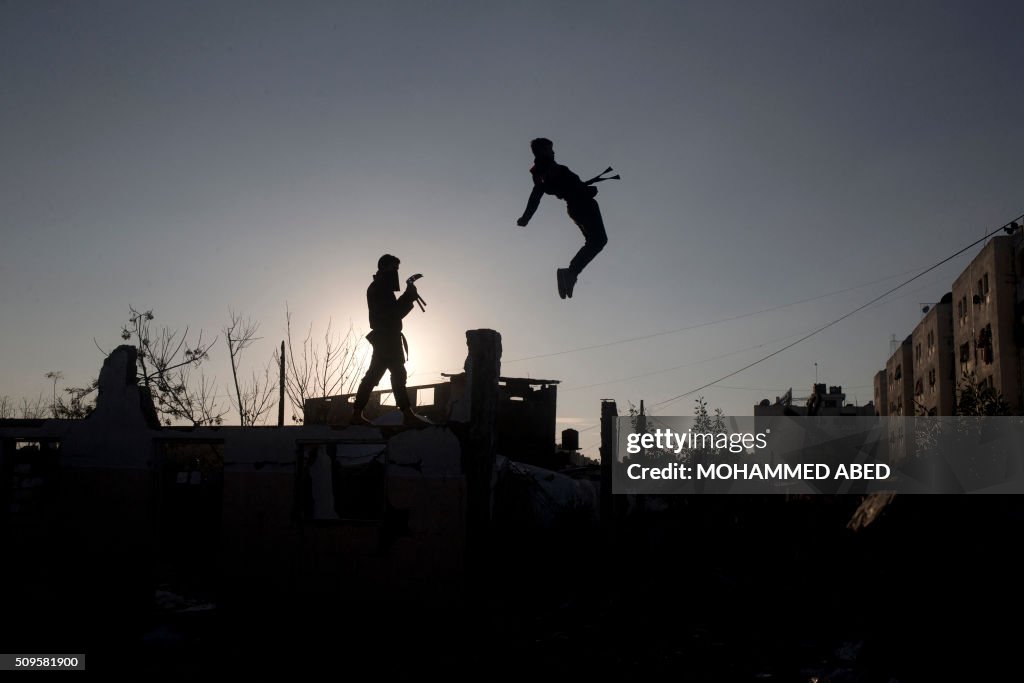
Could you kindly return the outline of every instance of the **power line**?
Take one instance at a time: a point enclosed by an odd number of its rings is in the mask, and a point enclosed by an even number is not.
[[[1024,219],[1024,214],[1021,215],[1000,227],[987,233],[982,237],[907,280],[866,303],[793,342],[739,369],[692,390],[657,403],[652,404],[652,407],[662,406],[705,389],[715,384],[738,374],[764,361],[769,359],[857,313],[917,279],[943,265],[1004,229],[1009,235],[1019,228],[1018,221]]]
[[[751,312],[744,313],[674,329],[598,344],[507,360],[502,359],[502,363],[511,363],[537,359],[602,348],[663,336],[719,324],[774,311],[833,296],[883,282],[917,270],[913,269],[876,280],[808,298]]]
[[[565,389],[562,390],[563,392],[568,391],[573,391],[622,382],[625,381],[651,375],[659,374],[684,367],[701,364],[709,361],[716,360],[733,355],[765,346],[765,345],[791,338],[796,335],[789,335],[789,336],[766,342],[760,344],[724,354],[682,365],[641,374],[609,381]],[[854,313],[877,302],[886,296],[916,279],[960,254],[964,250],[935,265],[926,270],[919,273],[913,278],[912,278],[865,304],[863,306],[844,317],[848,317]],[[838,321],[832,321],[831,323],[819,328],[815,328],[811,333],[806,335],[792,344],[777,351],[760,360],[764,360],[810,337]],[[782,388],[765,388],[743,387],[734,387],[720,386],[716,388],[754,390],[767,391],[782,390]],[[651,405],[662,405],[700,390],[712,385],[706,385],[686,394],[681,395],[667,401]],[[588,432],[599,427],[601,425],[598,423],[582,429],[578,429],[576,433],[581,433]],[[859,388],[868,388],[874,385],[851,385],[846,388],[854,389]],[[738,374],[746,367],[735,373],[733,373],[714,382],[711,384],[716,384],[717,382],[727,378],[733,374]],[[861,285],[859,286],[840,291],[849,291],[866,285]],[[894,276],[889,277],[869,284],[872,284],[889,279]],[[804,301],[807,301],[823,297],[813,297]],[[599,440],[592,445],[599,445],[600,441]],[[972,245],[970,245],[963,250],[969,249]],[[558,353],[569,353],[567,351]],[[750,368],[753,364],[746,366]],[[917,289],[915,292],[911,292],[910,294],[916,293]],[[793,305],[795,304],[788,304],[785,306]],[[775,309],[785,307],[775,307]],[[830,295],[821,295],[825,297]],[[749,316],[754,314],[745,314]],[[761,361],[755,361],[755,364]],[[768,310],[775,310],[773,309],[765,309]],[[786,387],[787,389],[791,387]],[[906,271],[910,272],[914,271]],[[709,324],[713,323],[705,323]]]
[[[762,310],[698,324],[693,326],[596,345],[510,360],[502,360],[502,364],[532,359],[565,354],[577,351],[587,350],[615,345],[712,325],[779,309],[853,290],[881,282],[906,273],[899,273],[882,279],[791,303]],[[574,387],[562,388],[562,392],[574,391],[612,384],[658,374],[723,358],[759,348],[769,344],[791,338],[802,333],[798,333],[716,356],[689,363],[612,380]],[[440,382],[445,381],[444,371],[436,370],[425,373],[427,377],[438,376]],[[928,288],[927,286],[919,290],[914,290],[900,299]],[[414,373],[410,373],[409,380],[413,380]],[[916,272],[913,270],[904,272]]]
[[[644,377],[661,374],[686,367],[690,367],[757,349],[767,345],[790,339],[805,332],[801,331],[796,333],[764,342],[756,345],[695,361],[667,368],[660,369],[617,379],[568,388],[561,390],[565,392],[574,391],[623,382]],[[810,330],[815,328],[806,328]]]
[[[734,351],[692,362],[617,379],[562,389],[563,392],[574,391],[603,386],[660,374],[683,368],[690,367],[763,347],[770,344],[792,338],[818,328],[808,328],[803,331]],[[916,293],[922,290],[915,290],[906,295],[892,299],[888,303]]]
[[[719,389],[744,390],[753,391],[786,391],[792,387],[752,387],[732,386],[716,384],[714,388]],[[872,388],[874,385],[842,385],[844,390],[849,389],[868,388]]]

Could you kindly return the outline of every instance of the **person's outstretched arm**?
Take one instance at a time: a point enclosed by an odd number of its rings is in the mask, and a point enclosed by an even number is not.
[[[517,225],[522,226],[526,226],[538,208],[543,192],[539,185],[534,187],[529,198],[527,206],[522,216],[517,221]]]

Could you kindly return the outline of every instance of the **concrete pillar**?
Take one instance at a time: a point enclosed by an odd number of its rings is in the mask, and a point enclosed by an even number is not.
[[[468,397],[470,401],[470,420],[463,464],[467,485],[467,560],[473,573],[480,568],[482,558],[486,556],[492,509],[492,494],[494,474],[496,436],[495,432],[498,403],[498,387],[502,347],[500,334],[493,329],[467,330],[468,357],[465,364]]]
[[[615,432],[618,415],[615,401],[606,399],[601,402],[601,435],[600,458],[601,463],[600,514],[601,523],[605,531],[606,540],[611,540],[614,521],[614,500],[612,495],[613,481],[613,466],[615,454]]]

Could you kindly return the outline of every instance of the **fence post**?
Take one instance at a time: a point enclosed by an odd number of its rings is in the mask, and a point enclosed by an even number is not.
[[[281,341],[280,364],[279,398],[278,411],[278,426],[283,428],[284,422],[284,410],[285,388],[285,342]]]

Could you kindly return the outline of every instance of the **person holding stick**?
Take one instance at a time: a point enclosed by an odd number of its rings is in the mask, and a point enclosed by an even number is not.
[[[366,337],[373,349],[369,366],[359,385],[353,406],[350,425],[368,425],[372,424],[363,414],[371,392],[381,380],[385,371],[390,371],[392,389],[396,404],[402,412],[404,426],[424,426],[430,424],[413,411],[406,387],[407,375],[405,367],[408,345],[402,330],[402,320],[418,302],[422,308],[424,303],[420,297],[414,284],[415,276],[409,278],[406,283],[406,290],[399,298],[393,293],[400,289],[399,268],[400,260],[393,255],[385,254],[378,261],[378,270],[367,290],[370,330]]]

